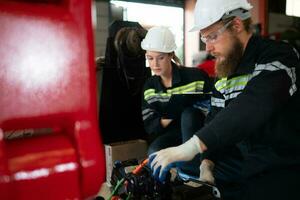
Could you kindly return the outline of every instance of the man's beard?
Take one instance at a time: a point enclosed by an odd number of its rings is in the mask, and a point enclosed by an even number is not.
[[[226,55],[223,56],[226,57],[222,60],[221,61],[217,59],[215,66],[215,70],[218,77],[221,78],[227,77],[233,74],[235,71],[243,55],[243,45],[239,39],[235,36],[232,36],[232,40],[233,42],[231,47]]]

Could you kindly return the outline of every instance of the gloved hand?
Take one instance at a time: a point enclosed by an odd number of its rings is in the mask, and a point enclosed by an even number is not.
[[[171,167],[175,167],[177,163],[185,161],[189,161],[193,159],[198,153],[202,153],[200,146],[200,140],[195,134],[193,137],[183,144],[178,146],[174,147],[167,148],[154,153],[149,156],[149,163],[153,172],[153,176],[157,179],[162,182],[164,182],[167,174]]]
[[[214,163],[211,161],[207,159],[205,159],[201,162],[200,169],[200,178],[199,176],[200,181],[207,182],[213,184],[214,184],[215,181],[213,175]]]

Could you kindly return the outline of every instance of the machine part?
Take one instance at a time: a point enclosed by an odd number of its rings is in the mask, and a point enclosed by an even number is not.
[[[126,28],[132,28],[130,30],[139,30],[135,36],[141,36],[139,32],[147,32],[138,22],[122,21],[114,21],[108,28],[108,35],[106,43],[104,63],[101,61],[98,67],[99,95],[99,115],[104,117],[100,117],[99,122],[103,142],[107,144],[117,142],[138,139],[146,139],[148,136],[144,129],[143,121],[141,115],[141,98],[143,85],[146,79],[151,76],[151,70],[146,67],[145,56],[143,49],[137,56],[132,56],[138,51],[132,48],[138,40],[143,40],[130,36],[130,41],[134,40],[136,42],[126,42],[127,38],[125,32],[121,34],[121,29]],[[117,52],[116,45],[116,41],[118,41],[118,48],[122,50]],[[118,33],[118,38],[123,39],[119,41],[115,39]],[[137,47],[141,50],[140,43]],[[126,44],[130,44],[127,49]],[[124,34],[124,38],[120,36]],[[130,51],[125,50],[130,48]],[[131,35],[133,33],[129,31]]]
[[[153,178],[151,170],[147,164],[148,160],[147,159],[142,162],[138,165],[136,159],[133,160],[123,161],[124,162],[117,161],[114,167],[112,176],[113,178],[111,182],[114,187],[110,199],[117,198],[121,199],[144,200],[213,200],[217,200],[221,199],[221,195],[217,187],[213,185],[199,180],[195,177],[189,176],[177,170],[177,176],[174,180],[170,178],[171,174],[167,178],[165,183],[161,183]],[[126,172],[126,168],[127,168],[131,165],[135,168],[130,172]],[[196,187],[185,184],[188,182],[192,182],[197,185]]]
[[[214,199],[221,199],[221,194],[218,188],[214,185],[210,183],[205,182],[198,179],[198,177],[196,177],[190,176],[186,174],[181,171],[178,171],[178,175],[180,179],[181,179],[185,182],[191,181],[192,182],[205,186],[211,190],[211,194],[216,198]]]
[[[153,178],[151,170],[147,165],[148,159],[145,160],[138,165],[136,158],[132,160],[124,161],[123,162],[119,161],[115,162],[114,169],[113,168],[111,183],[114,188],[112,194],[112,195],[125,196],[127,198],[139,200],[141,199],[148,200],[164,200],[170,199],[171,190],[171,186],[169,180],[165,183],[161,183]],[[126,172],[129,166],[134,166],[134,169],[130,172]]]
[[[115,37],[114,43],[115,49],[118,51],[116,52],[123,51],[124,51],[124,54],[131,57],[139,56],[142,54],[143,56],[144,52],[143,49],[141,47],[141,40],[145,37],[146,33],[146,30],[142,28],[134,27],[122,27],[117,33]]]
[[[56,127],[52,128],[44,128],[32,129],[34,128],[28,129],[21,129],[5,131],[4,134],[4,139],[7,140],[19,139],[24,138],[38,136],[52,134],[58,134],[61,132],[61,128],[59,127]]]

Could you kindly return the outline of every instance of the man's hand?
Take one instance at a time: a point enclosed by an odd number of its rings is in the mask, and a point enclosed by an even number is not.
[[[172,119],[161,119],[160,122],[163,128],[166,128],[172,121]]]
[[[214,184],[215,181],[213,175],[214,163],[211,161],[207,159],[205,159],[201,162],[200,169],[200,175],[199,179],[204,182],[208,182],[209,183]]]
[[[153,172],[154,177],[162,182],[164,182],[165,179],[167,174],[171,167],[175,167],[178,162],[189,161],[193,159],[198,153],[202,153],[201,147],[200,146],[201,142],[199,138],[195,135],[192,138],[183,144],[176,147],[172,147],[164,149],[154,153],[149,156],[150,165]]]

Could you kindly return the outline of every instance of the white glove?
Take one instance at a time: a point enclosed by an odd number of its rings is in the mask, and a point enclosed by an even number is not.
[[[161,181],[162,183],[165,180],[167,173],[171,167],[174,167],[176,163],[184,161],[189,161],[193,159],[198,153],[202,153],[200,146],[200,140],[195,134],[193,137],[183,144],[176,147],[172,147],[164,149],[154,153],[149,156],[150,165],[153,172],[154,177]]]
[[[215,181],[213,175],[214,163],[212,161],[205,159],[201,162],[200,169],[200,175],[199,179],[204,182],[208,182],[209,183],[214,184]]]

